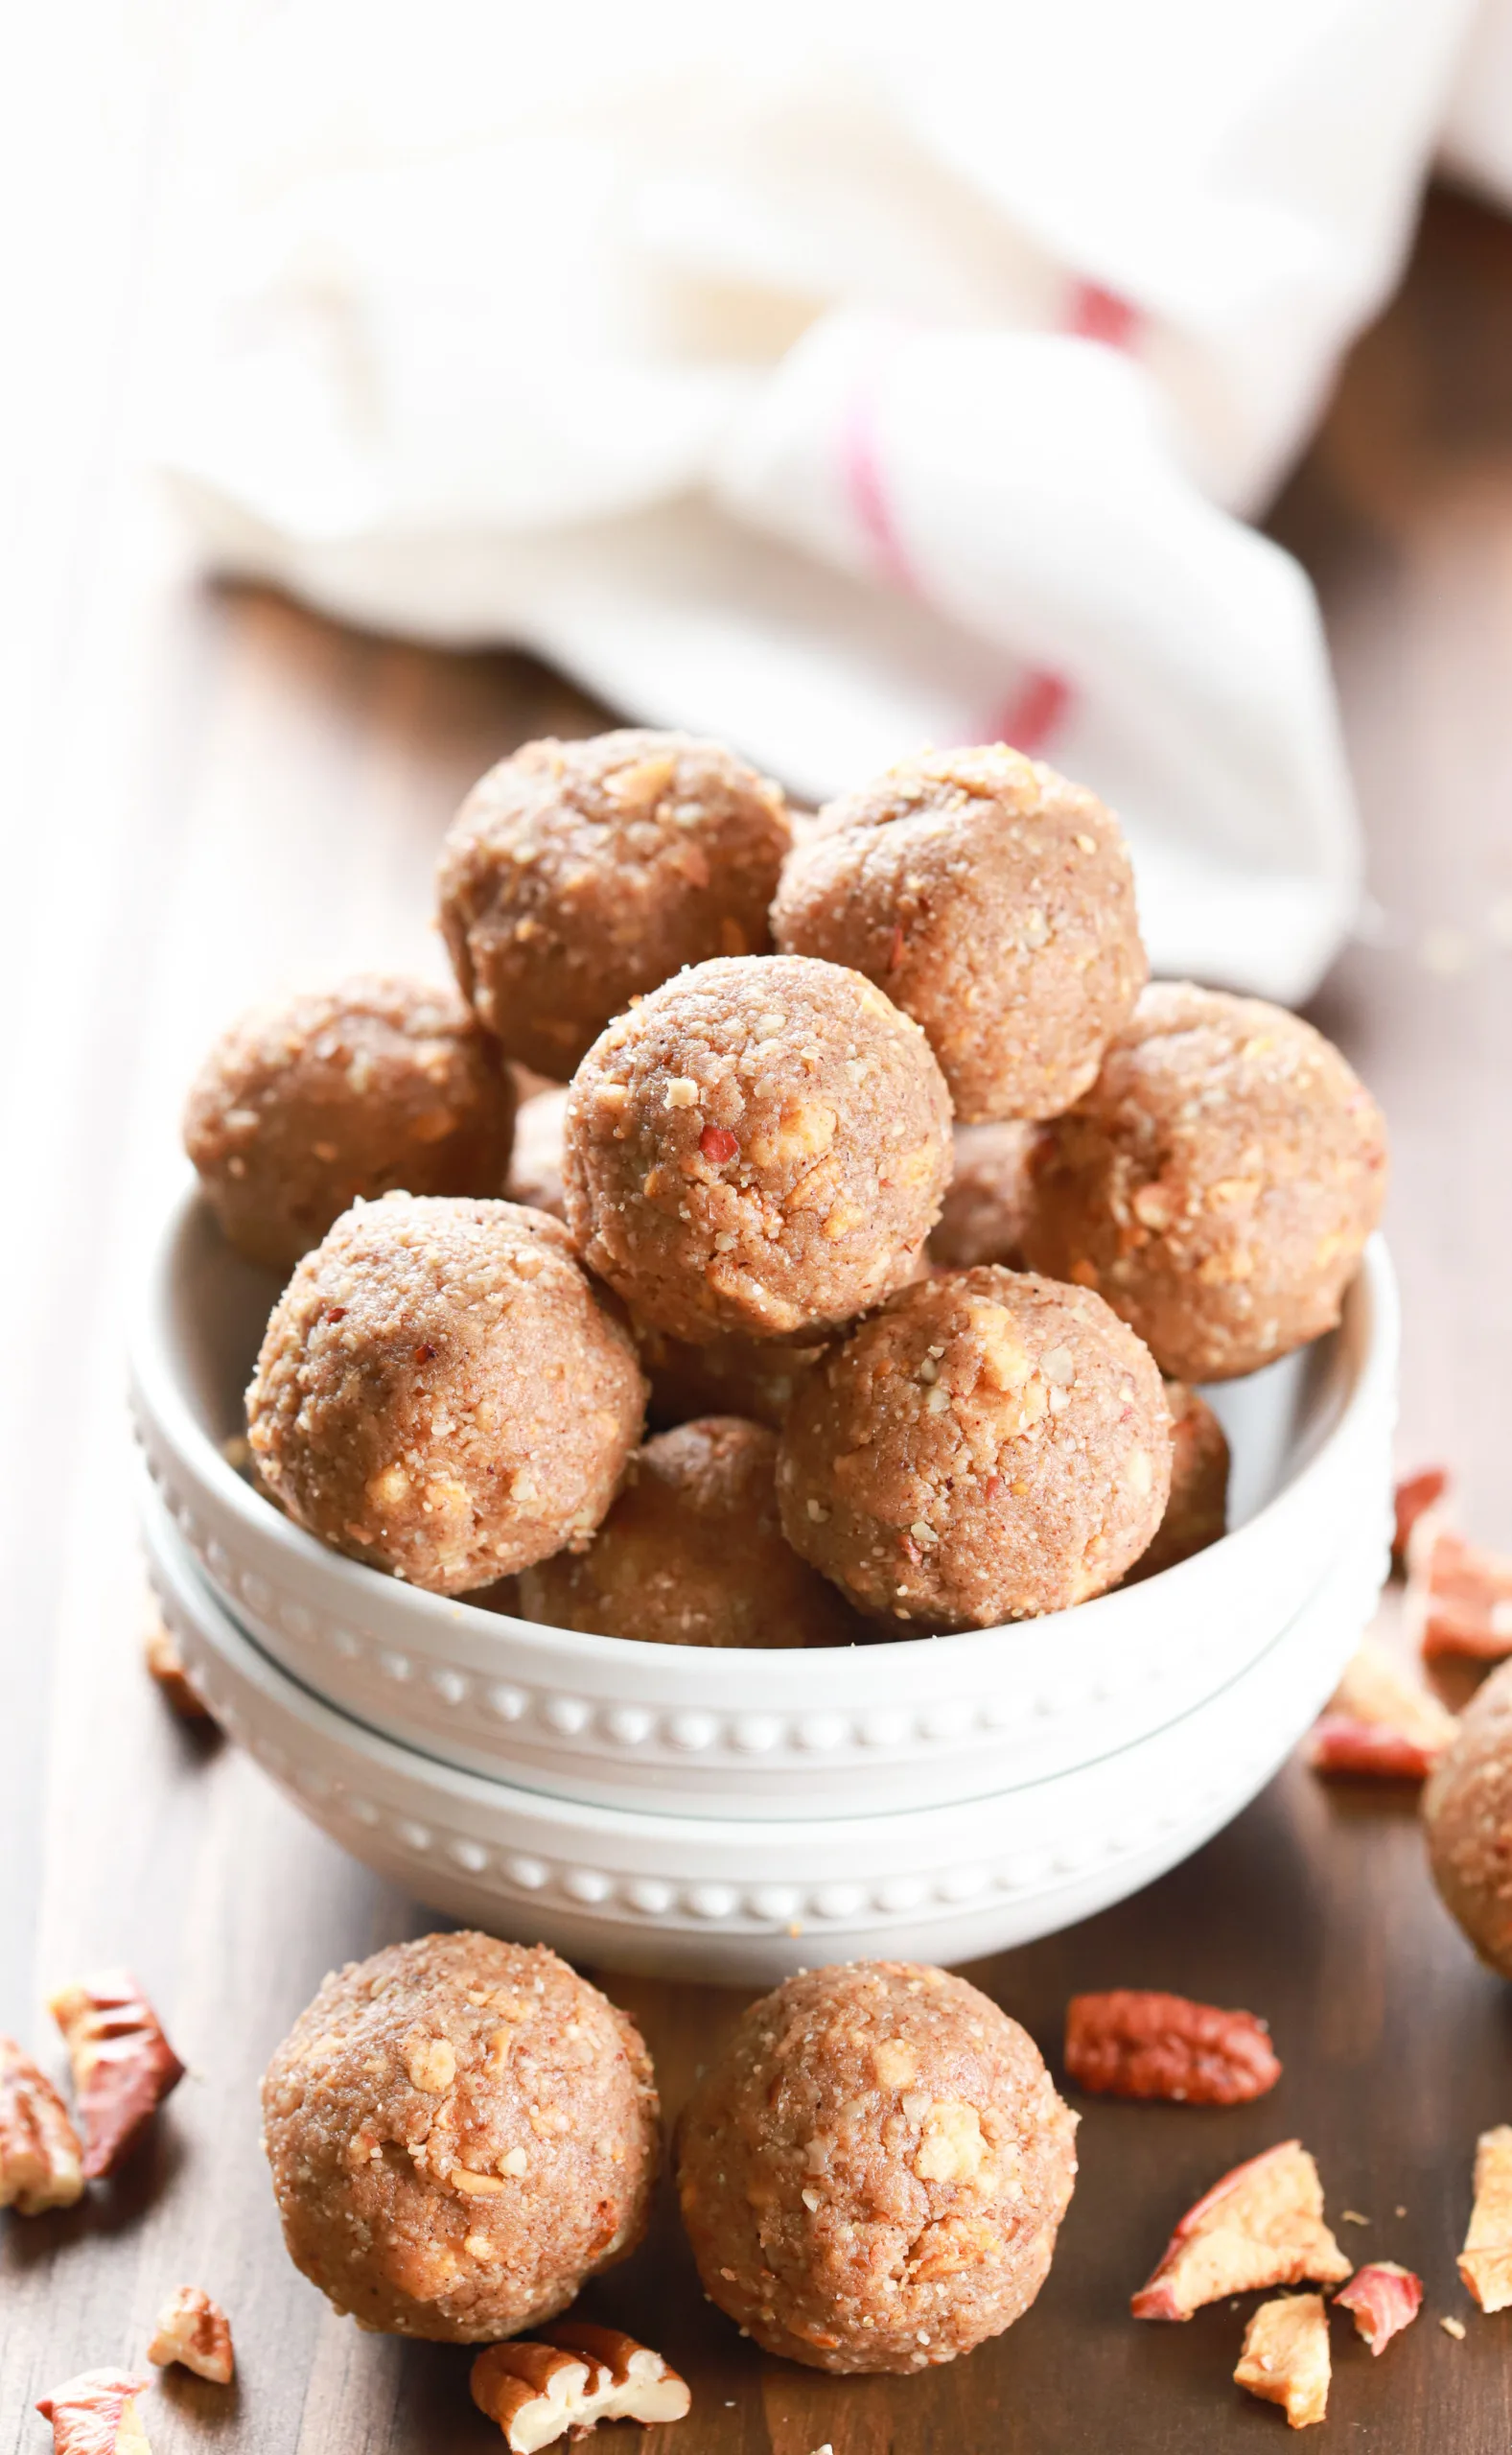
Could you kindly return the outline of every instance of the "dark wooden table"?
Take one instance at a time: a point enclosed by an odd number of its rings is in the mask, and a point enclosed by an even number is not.
[[[8,753],[8,1066],[0,1092],[7,1181],[0,1247],[7,1321],[0,1400],[5,1611],[0,1731],[0,2025],[42,2041],[44,1990],[103,1955],[137,1965],[193,2068],[148,2159],[84,2209],[0,2233],[0,2449],[45,2445],[30,2398],[78,2366],[138,2357],[165,2289],[201,2280],[232,2310],[242,2369],[235,2397],[171,2375],[151,2400],[152,2443],[285,2455],[499,2445],[467,2401],[463,2355],[364,2338],[331,2315],[284,2259],[257,2142],[256,2076],[326,1967],[427,1922],[303,1824],[245,1762],[171,1722],[143,1677],[121,1369],[122,1327],[173,1157],[176,1105],[199,1043],[253,994],[361,961],[435,960],[426,923],[433,845],[458,792],[486,761],[532,732],[591,724],[594,711],[525,660],[433,655],[344,633],[261,593],[198,589],[132,478],[127,430],[104,390],[70,484],[51,462],[11,581],[26,614]],[[916,2381],[833,2381],[760,2358],[700,2301],[672,2219],[594,2300],[685,2366],[697,2395],[681,2455],[1164,2455],[1281,2443],[1282,2420],[1230,2386],[1242,2318],[1220,2305],[1179,2329],[1132,2325],[1126,2307],[1177,2212],[1224,2166],[1293,2131],[1315,2151],[1351,2253],[1400,2256],[1427,2279],[1426,2319],[1379,2364],[1336,2327],[1332,2439],[1401,2454],[1503,2455],[1512,2443],[1512,2318],[1479,2319],[1454,2280],[1476,2131],[1512,2116],[1512,1996],[1478,1968],[1430,1893],[1409,1796],[1328,1793],[1296,1766],[1197,1859],[1121,1909],[972,1973],[1056,2055],[1064,1998],[1082,1985],[1159,1984],[1268,2014],[1287,2068],[1272,2098],[1236,2114],[1087,2107],[1081,2180],[1049,2284],[1027,2321],[970,2360]],[[1407,1299],[1402,1455],[1454,1463],[1469,1525],[1492,1540],[1512,1531],[1503,1469],[1512,1419],[1512,1280],[1507,1268],[1512,1105],[1512,228],[1437,198],[1399,301],[1360,348],[1275,526],[1314,573],[1328,616],[1369,834],[1375,912],[1316,1007],[1386,1102],[1396,1151],[1390,1227]],[[643,2022],[671,2107],[738,1999],[711,1990],[610,1980]]]

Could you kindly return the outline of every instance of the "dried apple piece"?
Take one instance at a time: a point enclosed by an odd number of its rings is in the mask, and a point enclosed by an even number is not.
[[[1257,2099],[1275,2084],[1282,2071],[1265,2023],[1246,2011],[1224,2010],[1163,1992],[1121,1989],[1074,1997],[1067,2008],[1064,2057],[1068,2074],[1079,2088],[1092,2093],[1198,2104],[1233,2105]]]
[[[1374,2355],[1380,2355],[1391,2338],[1410,2325],[1420,2310],[1423,2293],[1422,2281],[1414,2273],[1389,2260],[1362,2266],[1336,2297],[1337,2305],[1353,2313],[1357,2330]]]
[[[1235,2382],[1258,2397],[1282,2405],[1290,2427],[1300,2428],[1320,2423],[1325,2418],[1331,2373],[1327,2314],[1322,2297],[1315,2293],[1284,2296],[1265,2303],[1255,2311],[1246,2327],[1241,2357],[1234,2373]]]
[[[1483,2312],[1493,2312],[1512,2304],[1512,2126],[1499,2125],[1481,2134],[1477,2141],[1474,2172],[1474,2203],[1464,2246],[1457,2262],[1460,2278]]]
[[[1392,1567],[1398,1575],[1406,1575],[1414,1531],[1419,1523],[1443,1497],[1450,1480],[1446,1470],[1432,1466],[1398,1482],[1394,1493],[1394,1521],[1391,1550]]]
[[[1183,2321],[1211,2301],[1245,2291],[1304,2281],[1338,2282],[1353,2271],[1322,2217],[1323,2196],[1314,2161],[1297,2140],[1288,2140],[1225,2174],[1182,2218],[1149,2281],[1131,2300],[1131,2314],[1140,2319]]]
[[[13,2206],[19,2215],[30,2216],[77,2203],[84,2188],[81,2143],[60,2096],[50,2081],[14,2040],[0,2035],[0,2208]]]
[[[84,2143],[82,2168],[85,2179],[98,2179],[118,2169],[152,2115],[185,2071],[137,1981],[126,1971],[105,1972],[58,1993],[48,2005],[67,2045]]]
[[[1383,1649],[1367,1643],[1358,1650],[1313,1733],[1308,1761],[1319,1773],[1423,1780],[1455,1734],[1458,1720],[1427,1690],[1406,1678]]]
[[[222,2307],[199,2287],[181,2286],[161,2308],[146,2357],[156,2366],[178,2364],[210,2382],[229,2386],[234,2374],[234,2352],[229,2321]]]
[[[37,2400],[36,2409],[53,2427],[55,2455],[151,2455],[149,2443],[137,2407],[137,2398],[149,2389],[151,2380],[120,2371],[104,2368],[81,2373]]]
[[[1412,1547],[1407,1605],[1420,1625],[1422,1651],[1429,1660],[1449,1655],[1496,1662],[1512,1653],[1512,1559],[1472,1544],[1444,1527],[1423,1528]]]

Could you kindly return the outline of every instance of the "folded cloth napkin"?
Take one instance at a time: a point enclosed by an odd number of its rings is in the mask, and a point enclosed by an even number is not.
[[[1153,965],[1289,999],[1310,992],[1347,928],[1358,892],[1359,846],[1320,626],[1308,581],[1285,552],[1248,527],[1308,432],[1340,350],[1390,288],[1472,21],[1471,0],[1151,0],[770,2],[758,12],[431,0],[423,16],[378,0],[307,0],[266,20],[212,76],[201,108],[182,333],[159,426],[162,458],[219,568],[272,578],[343,617],[449,643],[513,642],[550,657],[633,716],[724,736],[816,800],[923,744],[1011,738],[1104,792],[1129,832]]]

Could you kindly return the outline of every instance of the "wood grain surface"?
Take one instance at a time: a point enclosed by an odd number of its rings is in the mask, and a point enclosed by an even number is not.
[[[31,2399],[78,2367],[141,2357],[157,2303],[179,2281],[204,2283],[233,2313],[241,2381],[230,2396],[173,2373],[150,2401],[157,2455],[214,2444],[229,2455],[406,2455],[500,2444],[467,2401],[465,2355],[366,2338],[330,2315],[283,2256],[257,2138],[256,2080],[268,2052],[328,1967],[428,1922],[312,1831],[234,1751],[174,1724],[142,1675],[120,1350],[144,1247],[174,1169],[176,1108],[201,1042],[250,996],[358,962],[440,962],[428,922],[433,847],[457,794],[485,762],[533,732],[589,727],[597,712],[523,659],[441,656],[343,632],[262,593],[198,588],[130,467],[128,348],[118,386],[71,408],[6,582],[22,613],[7,675],[7,1061],[0,1087],[0,1282],[7,1303],[1,1394],[0,2026],[47,2048],[43,1993],[101,1956],[136,1966],[192,2068],[147,2157],[76,2212],[0,2226],[0,2450],[46,2446]],[[1085,2106],[1080,2183],[1047,2289],[1024,2323],[970,2359],[915,2381],[833,2381],[758,2357],[700,2298],[669,2210],[633,2263],[593,2291],[593,2306],[657,2343],[694,2383],[694,2416],[665,2441],[686,2455],[1170,2454],[1279,2444],[1283,2420],[1231,2387],[1243,2316],[1220,2304],[1182,2328],[1133,2325],[1126,2309],[1179,2210],[1223,2167],[1292,2132],[1314,2150],[1351,2254],[1398,2257],[1426,2277],[1425,2320],[1377,2363],[1336,2324],[1331,2438],[1388,2454],[1503,2455],[1512,2443],[1512,2318],[1478,2318],[1454,2279],[1476,2131],[1512,2116],[1512,1995],[1479,1969],[1430,1893],[1409,1795],[1324,1790],[1296,1765],[1197,1859],[1121,1909],[971,1973],[1056,2056],[1065,1997],[1080,1986],[1152,1983],[1251,2007],[1269,2017],[1286,2073],[1270,2099],[1237,2113]],[[1315,1008],[1384,1099],[1396,1147],[1390,1227],[1407,1308],[1401,1453],[1455,1466],[1471,1531],[1512,1538],[1512,1277],[1507,1268],[1512,1089],[1512,228],[1438,197],[1398,303],[1361,345],[1275,526],[1319,583],[1370,839],[1373,912]],[[610,1979],[642,2022],[672,2109],[740,1999],[711,1990]]]

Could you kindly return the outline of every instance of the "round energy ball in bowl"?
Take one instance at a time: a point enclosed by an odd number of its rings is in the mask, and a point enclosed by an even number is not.
[[[454,991],[401,977],[364,975],[254,1011],[239,1020],[215,1045],[191,1088],[183,1124],[185,1147],[228,1240],[248,1259],[287,1272],[352,1204],[399,1189],[420,1194],[490,1196],[501,1192],[510,1156],[516,1091],[497,1050]]]
[[[251,1456],[269,1492],[297,1523],[351,1555],[435,1593],[458,1594],[485,1585],[593,1532],[609,1507],[640,1433],[646,1391],[628,1333],[596,1298],[557,1221],[511,1204],[393,1197],[350,1210],[299,1267],[271,1316],[246,1402]]]
[[[1150,1545],[1169,1494],[1172,1434],[1160,1377],[1148,1351],[1098,1297],[1027,1274],[985,1265],[902,1289],[831,1354],[796,1397],[779,1441],[779,1490],[783,1529],[792,1544],[866,1612],[942,1631],[984,1627],[1065,1608],[1108,1590]]]
[[[632,2021],[553,1953],[462,1930],[392,1946],[330,1976],[272,2058],[263,2083],[264,2139],[290,2256],[338,2310],[373,2330],[461,2343],[491,2342],[554,2316],[572,2301],[586,2280],[631,2251],[644,2232],[659,2162],[659,2108],[649,2059]]]
[[[514,1147],[506,1191],[508,1200],[566,1221],[562,1178],[563,1145],[567,1090],[561,1087],[540,1091],[522,1101],[516,1118]]]
[[[1165,1391],[1172,1428],[1172,1473],[1167,1508],[1151,1543],[1128,1574],[1128,1583],[1161,1573],[1220,1540],[1225,1531],[1230,1458],[1228,1440],[1214,1412],[1200,1393],[1180,1383],[1167,1382]]]
[[[583,1260],[614,1288],[640,1320],[693,1344],[726,1331],[751,1337],[786,1338],[843,1322],[910,1277],[936,1218],[949,1171],[949,1096],[922,1032],[859,974],[800,957],[710,961],[668,982],[609,1026],[573,1077],[567,1111],[565,1184],[569,1223]]]
[[[521,1617],[548,1625],[666,1644],[747,1648],[847,1645],[866,1636],[833,1586],[797,1555],[780,1533],[776,1494],[777,1436],[755,1422],[707,1416],[655,1437],[631,1460],[623,1489],[593,1542],[580,1554],[562,1554],[522,1573],[519,1582]]]
[[[489,771],[468,796],[446,838],[437,874],[441,924],[463,994],[510,1056],[559,1081],[572,1070],[613,1016],[684,967],[710,957],[762,951],[769,944],[767,909],[792,835],[782,793],[724,747],[678,734],[625,730],[577,742],[531,742]]]
[[[1441,1898],[1482,1960],[1504,1976],[1512,1976],[1512,1663],[1505,1663],[1491,1673],[1461,1714],[1459,1731],[1432,1769],[1423,1793],[1421,1807],[1431,1872]]]
[[[985,1263],[1023,1269],[1029,1205],[1033,1198],[1032,1161],[1039,1128],[1020,1120],[956,1126],[953,1135],[953,1171],[939,1221],[928,1241],[929,1261],[945,1268],[966,1268]]]
[[[1076,2179],[1075,2116],[1058,2096],[1032,2039],[966,1980],[908,1962],[860,1961],[797,1975],[749,2009],[693,2093],[678,2132],[678,2190],[704,2290],[765,2350],[830,2373],[908,2373],[946,2362],[1014,2324],[1041,2288]]]
[[[697,1344],[674,1338],[632,1318],[631,1325],[641,1366],[650,1383],[649,1420],[656,1429],[667,1429],[705,1415],[728,1415],[779,1430],[797,1389],[826,1352],[826,1339],[791,1342],[749,1339],[724,1334]]]
[[[1047,1117],[1068,1106],[1094,1080],[1104,1048],[1129,1013],[1147,973],[1128,857],[1117,822],[1097,797],[1003,744],[936,753],[896,765],[872,783],[829,805],[785,865],[773,910],[773,934],[781,948],[849,966],[865,973],[923,1026],[942,1067],[961,1121]]]
[[[1166,1375],[1186,1382],[1244,1375],[1332,1327],[1385,1199],[1385,1129],[1375,1104],[1340,1053],[1303,1019],[1268,1003],[1183,984],[1152,984],[1108,1051],[1096,1083],[1076,1107],[1042,1130],[1026,1241],[1034,1269],[1096,1289],[1144,1338]]]

